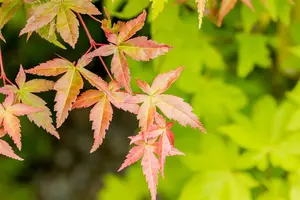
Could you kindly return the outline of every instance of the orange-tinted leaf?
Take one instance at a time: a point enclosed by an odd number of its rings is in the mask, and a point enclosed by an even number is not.
[[[101,91],[105,92],[106,94],[112,98],[112,95],[108,88],[108,85],[102,78],[95,74],[84,68],[78,68],[78,70],[83,77],[93,86],[100,90]]]
[[[0,138],[1,138],[6,135],[6,133],[3,127],[1,127],[0,130]]]
[[[114,54],[116,52],[117,48],[115,45],[109,44],[111,45],[105,45],[100,47],[94,51],[88,54],[88,56],[94,58],[92,57],[101,56],[108,56]]]
[[[154,147],[149,145],[148,147],[148,144],[145,148],[144,153],[144,157],[143,155],[142,162],[143,172],[146,178],[151,194],[152,200],[154,200],[156,199],[157,189],[158,177],[159,167],[159,163],[157,158],[154,154]]]
[[[59,136],[55,128],[52,124],[51,112],[50,111],[46,106],[46,102],[44,100],[37,96],[31,93],[41,92],[45,91],[52,90],[54,86],[54,82],[46,80],[40,79],[36,79],[25,82],[26,78],[24,71],[22,67],[20,67],[20,70],[18,74],[16,80],[17,85],[18,83],[19,90],[18,88],[13,91],[13,93],[17,94],[18,99],[22,101],[21,102],[26,104],[30,106],[34,106],[41,109],[41,111],[32,113],[31,114],[27,114],[28,119],[33,122],[39,127],[43,128],[48,132],[58,138],[59,138]],[[25,81],[21,81],[21,79],[23,80]]]
[[[224,18],[233,7],[234,9],[235,3],[236,5],[237,0],[222,0],[220,9],[219,11],[218,26],[221,26],[222,24],[222,22]]]
[[[144,26],[144,24],[146,17],[146,11],[144,10],[138,17],[134,19],[127,22],[120,27],[119,31],[118,40],[118,44],[120,44],[132,37],[138,31]]]
[[[57,29],[64,41],[74,48],[75,48],[75,43],[76,45],[79,35],[79,27],[78,29],[79,23],[75,15],[70,9],[66,9],[63,7],[61,7],[59,13],[58,11],[57,20]]]
[[[146,39],[148,38],[143,36],[142,37],[138,37],[128,40],[120,45],[119,44],[119,49],[120,49],[126,54],[138,61],[148,61],[155,58],[168,52],[171,47],[167,45],[163,44],[158,44],[154,41]]]
[[[136,82],[138,86],[142,89],[142,91],[148,94],[151,92],[151,89],[148,83],[139,79],[136,79]]]
[[[163,134],[162,134],[158,142],[159,153],[160,163],[160,171],[163,178],[164,178],[164,167],[166,159],[166,158],[169,154],[172,148],[172,146],[166,133],[165,133]]]
[[[57,115],[57,128],[60,127],[65,120],[68,116],[70,110],[71,110],[72,106],[80,92],[80,90],[83,86],[83,81],[79,72],[74,68],[75,69],[69,69],[66,74],[57,81],[54,87],[54,88],[57,92],[55,99],[56,103],[54,107],[55,111],[57,112],[56,117]]]
[[[23,159],[14,153],[13,149],[11,147],[8,143],[3,140],[0,140],[0,154],[4,155],[11,158],[22,161]]]
[[[117,171],[120,171],[136,162],[141,158],[142,158],[142,157],[144,153],[144,148],[146,148],[142,145],[138,145],[140,146],[136,146],[131,149],[126,157],[125,161],[124,162],[121,166],[119,170]]]
[[[166,73],[160,74],[155,78],[151,87],[151,92],[154,93],[162,93],[169,89],[169,88],[173,82],[177,80],[177,79],[181,73],[183,69],[183,67],[179,67],[179,68],[170,71]]]
[[[92,15],[100,15],[101,13],[94,5],[91,0],[65,0],[64,3],[68,5],[68,7],[78,13]]]
[[[116,52],[113,57],[112,59],[111,66],[111,70],[115,77],[118,82],[130,93],[132,93],[130,86],[130,74],[127,61],[123,52]]]
[[[86,91],[79,96],[76,101],[73,105],[73,108],[86,108],[91,106],[97,103],[104,94],[105,93],[98,91],[100,90],[89,90],[87,91]]]
[[[85,54],[85,55],[82,56],[77,62],[76,67],[78,68],[82,68],[86,66],[91,62],[92,62],[93,58]]]
[[[27,73],[39,75],[48,76],[56,76],[65,72],[73,67],[73,64],[65,59],[57,58],[58,59],[51,60],[41,64],[33,68],[26,70]]]
[[[198,128],[204,132],[206,131],[196,115],[192,112],[192,108],[189,104],[185,103],[183,99],[175,96],[162,94],[161,93],[167,90],[171,85],[178,77],[183,69],[183,66],[176,69],[163,74],[158,75],[155,79],[148,94],[150,96],[144,95],[137,95],[133,97],[128,100],[129,103],[138,103],[143,102],[139,110],[138,116],[137,116],[140,121],[140,127],[142,127],[142,131],[148,130],[148,129],[153,122],[153,119],[156,112],[156,106],[170,119],[174,119],[184,126],[189,125],[194,128]],[[147,91],[147,87],[145,83],[140,82],[139,85],[145,91]]]
[[[106,131],[108,128],[113,115],[113,111],[110,103],[106,96],[107,95],[103,95],[98,102],[92,109],[90,113],[90,120],[94,123],[92,124],[92,128],[94,131],[94,139],[95,139],[91,152],[93,152],[102,144],[103,140],[105,137]]]
[[[21,30],[20,35],[37,30],[50,23],[56,16],[60,9],[60,3],[54,2],[50,2],[42,4],[41,5],[35,8],[33,13],[30,18],[29,18],[25,27]]]

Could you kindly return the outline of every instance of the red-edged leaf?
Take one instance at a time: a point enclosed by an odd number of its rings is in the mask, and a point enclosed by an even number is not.
[[[151,89],[148,83],[139,79],[136,79],[136,82],[140,89],[141,87],[142,91],[148,94],[150,93]]]
[[[158,177],[159,167],[159,163],[157,158],[154,154],[154,147],[152,146],[147,145],[145,148],[144,153],[144,157],[143,155],[142,162],[143,172],[146,178],[151,194],[152,200],[154,200],[156,199],[157,189]]]
[[[77,99],[75,103],[73,104],[73,108],[86,108],[91,106],[97,103],[99,100],[104,94],[98,90],[88,90],[80,95]]]
[[[159,108],[169,119],[173,119],[177,121],[182,125],[185,126],[188,124],[192,127],[195,128],[199,128],[201,131],[206,132],[206,131],[196,115],[192,112],[193,108],[181,98],[171,95],[170,95],[161,94],[156,96],[157,103],[156,104]]]
[[[25,27],[21,30],[20,35],[22,35],[26,33],[34,31],[50,23],[56,16],[60,9],[60,4],[56,2],[50,2],[42,4],[41,5],[35,8],[33,13],[30,18],[29,18]]]
[[[127,61],[123,52],[119,52],[119,51],[115,53],[112,59],[111,66],[112,73],[113,73],[117,81],[130,93],[132,93],[130,86],[130,74]]]
[[[224,18],[228,13],[231,9],[233,9],[235,5],[237,2],[237,0],[222,0],[220,9],[219,11],[218,26],[221,26]]]
[[[158,142],[158,149],[160,161],[160,171],[163,178],[164,178],[164,167],[166,159],[166,158],[169,154],[172,148],[172,146],[167,135],[168,134],[164,134],[166,133],[162,134]]]
[[[179,67],[179,68],[170,71],[166,73],[160,74],[155,78],[151,87],[151,92],[153,93],[157,93],[157,94],[165,92],[170,87],[173,82],[177,80],[177,79],[181,73],[183,69],[183,67]]]
[[[103,140],[105,137],[106,131],[108,128],[113,115],[113,111],[110,103],[106,96],[107,95],[104,95],[93,108],[90,113],[90,120],[93,121],[92,129],[94,130],[94,139],[95,139],[91,152],[93,152],[102,144]]]
[[[57,20],[57,29],[64,41],[74,48],[75,48],[75,43],[76,45],[79,35],[79,27],[78,29],[79,23],[75,15],[70,9],[66,9],[63,7],[61,7],[59,13],[58,11]]]
[[[157,57],[164,54],[169,51],[171,47],[167,45],[163,44],[159,44],[154,41],[146,39],[148,38],[143,36],[142,37],[138,37],[128,40],[120,45],[119,44],[119,49],[120,49],[126,54],[138,61],[148,61]]]
[[[138,17],[125,23],[125,24],[120,27],[119,31],[118,40],[118,44],[120,44],[132,37],[138,31],[144,26],[144,23],[146,18],[146,14],[145,9]]]
[[[51,60],[41,64],[33,68],[26,70],[27,73],[39,75],[46,76],[56,76],[60,74],[64,73],[69,69],[73,68],[73,64],[65,59],[57,58],[58,59]]]
[[[11,158],[22,161],[23,159],[14,153],[13,149],[11,147],[8,143],[3,140],[0,140],[0,154],[4,155]]]
[[[67,73],[57,81],[54,87],[54,88],[57,92],[55,99],[56,103],[54,107],[55,111],[57,111],[57,119],[56,124],[57,122],[57,128],[60,127],[65,120],[68,116],[70,110],[71,110],[72,106],[80,92],[80,90],[83,86],[83,81],[79,72],[74,68],[67,71]]]
[[[136,162],[143,156],[144,152],[144,147],[145,149],[144,145],[138,145],[140,146],[136,146],[131,149],[126,157],[125,161],[124,162],[121,166],[119,170],[117,171],[120,171]]]

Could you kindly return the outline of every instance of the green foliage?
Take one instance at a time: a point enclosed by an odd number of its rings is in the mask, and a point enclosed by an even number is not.
[[[296,83],[299,78],[300,54],[299,39],[300,29],[299,0],[293,5],[288,1],[279,0],[265,1],[266,5],[258,1],[252,1],[255,12],[251,11],[246,5],[239,3],[234,8],[224,19],[223,26],[219,28],[205,17],[201,30],[197,30],[197,13],[192,1],[185,1],[181,5],[169,0],[164,6],[164,10],[153,20],[149,20],[150,36],[156,41],[166,43],[175,47],[168,54],[146,65],[136,63],[131,72],[145,80],[153,80],[153,75],[150,66],[157,72],[165,72],[172,69],[174,65],[184,65],[185,69],[175,85],[172,89],[172,93],[179,94],[189,99],[196,113],[201,119],[208,131],[207,135],[200,135],[197,131],[187,128],[176,126],[172,128],[176,136],[176,146],[187,155],[176,158],[170,157],[165,166],[166,175],[158,189],[161,199],[200,200],[300,200],[300,82]],[[118,195],[116,190],[111,189],[126,182],[131,184],[122,184],[122,191],[132,191],[131,183],[135,178],[136,184],[135,196],[126,199],[143,199],[143,189],[138,189],[142,182],[136,174],[141,174],[141,169],[135,168],[129,170],[124,177],[113,175],[107,175],[104,182],[105,188],[99,191],[99,199],[103,200],[124,197],[123,193]],[[127,0],[124,9],[118,9],[118,17],[129,17],[129,6],[135,0]],[[137,7],[131,7],[132,14],[137,13]]]

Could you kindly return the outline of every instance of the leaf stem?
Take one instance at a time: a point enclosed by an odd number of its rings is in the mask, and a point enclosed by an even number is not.
[[[88,53],[91,49],[91,47],[95,49],[97,49],[97,46],[102,46],[106,44],[104,44],[96,43],[90,33],[84,21],[79,13],[77,13],[77,15],[84,29],[89,40],[91,46],[90,47],[87,52]],[[98,56],[106,71],[111,80],[114,80],[103,59],[101,56]]]
[[[0,77],[3,81],[3,84],[6,85],[6,80],[9,84],[13,85],[13,84],[7,77],[5,73],[4,68],[2,56],[2,52],[1,47],[0,45],[0,67],[1,73]]]

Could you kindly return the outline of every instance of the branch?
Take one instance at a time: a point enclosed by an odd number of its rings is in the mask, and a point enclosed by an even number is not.
[[[82,25],[89,40],[91,46],[90,47],[86,53],[87,54],[91,49],[92,48],[97,49],[97,46],[102,46],[106,44],[104,44],[96,43],[90,33],[84,21],[79,13],[77,13],[77,15]],[[111,80],[114,80],[104,61],[102,57],[100,56],[98,56],[106,71]]]

